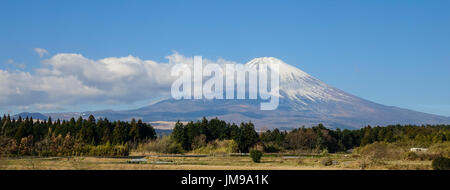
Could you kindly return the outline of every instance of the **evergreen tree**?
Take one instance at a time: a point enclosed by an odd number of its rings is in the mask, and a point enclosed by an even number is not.
[[[174,128],[172,132],[172,137],[174,138],[175,142],[180,143],[183,148],[183,149],[188,150],[191,148],[191,144],[189,142],[187,131],[186,129],[180,121],[177,121]]]
[[[140,140],[147,139],[155,139],[156,137],[156,133],[154,129],[151,125],[143,123],[144,122],[140,119],[139,119],[137,124],[139,131],[140,129],[139,138]]]
[[[238,147],[240,151],[241,152],[245,153],[249,152],[249,149],[258,142],[259,138],[259,137],[254,128],[254,127],[253,123],[249,122],[250,123],[241,123],[239,137],[237,141]]]
[[[94,145],[98,144],[97,143],[97,139],[95,133],[95,120],[94,116],[90,115],[87,121],[86,120],[82,122],[82,125],[80,130],[78,134],[78,138],[83,142]]]
[[[122,126],[120,121],[117,121],[113,131],[112,138],[112,143],[116,145],[119,144],[123,144],[127,141],[126,137],[127,135],[126,130],[124,126]]]
[[[361,144],[362,146],[373,143],[376,140],[374,131],[372,130],[371,126],[369,126],[364,129],[364,135],[362,139],[361,140]]]
[[[140,129],[139,129],[135,119],[133,118],[132,117],[131,124],[131,128],[129,134],[129,135],[133,142],[134,140],[135,142],[139,140],[140,140],[140,135],[141,137],[140,132],[141,132]]]

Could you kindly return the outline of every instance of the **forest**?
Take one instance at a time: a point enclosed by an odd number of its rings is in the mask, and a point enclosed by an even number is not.
[[[156,138],[156,134],[154,128],[150,125],[138,120],[133,119],[129,122],[116,121],[111,122],[107,119],[95,119],[92,115],[85,119],[80,117],[76,120],[73,118],[68,121],[62,121],[58,120],[54,121],[50,118],[47,120],[41,121],[30,118],[23,118],[13,119],[9,116],[3,116],[0,121],[0,152],[4,155],[25,155],[48,156],[125,156],[129,154],[129,151],[132,146],[142,141]]]
[[[288,131],[281,131],[277,128],[273,130],[257,133],[254,126],[251,122],[245,123],[241,123],[239,127],[235,124],[230,124],[216,118],[208,120],[204,117],[201,121],[195,122],[191,122],[185,125],[179,122],[175,126],[172,135],[175,141],[181,144],[184,150],[191,150],[196,147],[199,143],[204,145],[215,140],[232,140],[237,143],[239,152],[248,152],[250,148],[256,145],[262,146],[265,152],[277,152],[283,150],[297,150],[314,151],[319,152],[325,150],[331,153],[345,151],[377,142],[384,142],[388,143],[399,142],[407,142],[411,143],[415,146],[424,147],[450,140],[450,125],[425,125],[421,126],[413,125],[392,125],[384,127],[378,126],[374,127],[368,126],[360,129],[350,130],[331,129],[327,128],[322,124],[308,128],[302,127]]]
[[[155,130],[151,125],[135,119],[127,122],[121,121],[110,121],[105,118],[95,119],[92,115],[85,119],[81,117],[77,119],[73,118],[68,121],[54,121],[50,118],[44,121],[18,117],[17,119],[4,115],[0,120],[0,155],[5,156],[22,156],[26,155],[39,156],[126,156],[133,150],[147,144],[163,144],[159,151],[165,153],[184,153],[208,147],[211,143],[226,142],[233,147],[233,152],[247,153],[252,149],[258,148],[267,153],[286,151],[322,152],[326,151],[331,153],[347,151],[359,147],[378,142],[392,143],[397,142],[406,142],[417,147],[426,147],[439,143],[450,141],[450,125],[411,125],[367,126],[360,129],[350,130],[330,129],[321,124],[308,128],[302,127],[288,131],[282,131],[275,129],[262,132],[256,132],[253,122],[243,122],[238,125],[215,118],[209,120],[205,118],[199,121],[184,124],[180,122],[176,123],[171,134],[165,137],[157,137]]]

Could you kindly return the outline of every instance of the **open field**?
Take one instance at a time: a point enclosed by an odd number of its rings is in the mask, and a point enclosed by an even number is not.
[[[381,170],[388,169],[399,169],[426,170],[431,169],[431,161],[411,161],[403,160],[381,161],[371,161],[354,155],[340,154],[331,154],[327,157],[313,156],[299,156],[271,154],[263,157],[260,163],[255,163],[247,156],[240,156],[222,155],[216,156],[190,155],[186,156],[180,155],[173,156],[169,155],[149,155],[144,158],[148,161],[144,163],[127,163],[133,158],[111,158],[89,157],[49,157],[43,158],[33,157],[11,158],[2,158],[0,162],[0,169],[7,170],[350,170],[371,169],[377,169]],[[323,163],[323,159],[328,159],[332,161],[332,165],[326,166]]]

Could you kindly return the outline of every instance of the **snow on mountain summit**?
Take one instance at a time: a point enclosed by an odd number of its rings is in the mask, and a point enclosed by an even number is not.
[[[306,78],[311,77],[310,75],[295,67],[288,64],[287,64],[281,60],[274,57],[263,57],[259,58],[255,58],[250,61],[245,65],[251,66],[255,66],[261,64],[265,64],[269,65],[274,64],[279,64],[280,81],[285,81],[300,77],[301,78]]]
[[[261,64],[279,64],[280,84],[280,89],[281,97],[286,96],[287,99],[298,101],[305,105],[307,105],[306,101],[310,101],[314,102],[319,101],[345,101],[349,96],[319,80],[313,77],[307,73],[293,66],[286,63],[279,59],[272,57],[262,57],[253,59],[245,65],[254,66]]]

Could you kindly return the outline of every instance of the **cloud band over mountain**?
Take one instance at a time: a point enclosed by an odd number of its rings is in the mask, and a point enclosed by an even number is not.
[[[121,57],[109,57],[97,60],[87,58],[80,54],[64,53],[57,54],[48,59],[42,61],[41,67],[31,72],[27,72],[19,70],[14,71],[4,70],[0,70],[0,105],[3,109],[34,110],[52,110],[61,109],[66,106],[92,103],[99,104],[107,104],[111,105],[128,104],[138,101],[150,99],[170,95],[170,85],[175,78],[170,76],[171,67],[175,64],[182,63],[192,63],[192,57],[187,57],[176,52],[171,55],[165,57],[169,62],[161,63],[151,60],[143,60],[138,57],[133,56]],[[215,61],[204,59],[204,63],[216,63],[221,65],[234,62],[219,59]]]

